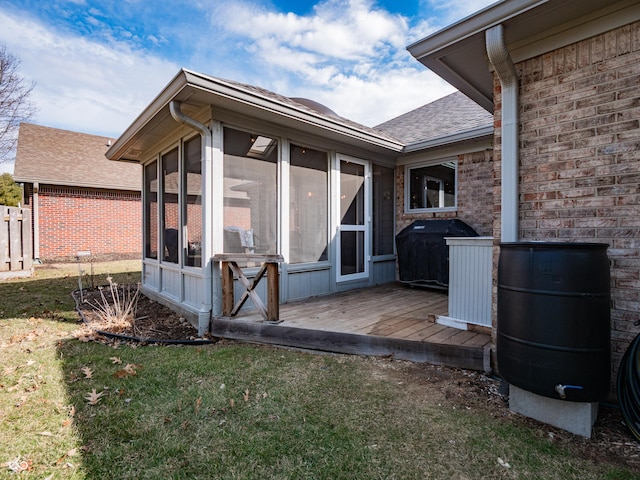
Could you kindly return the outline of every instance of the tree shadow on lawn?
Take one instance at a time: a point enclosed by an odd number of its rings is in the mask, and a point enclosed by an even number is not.
[[[72,292],[79,288],[78,273],[74,275],[70,274],[57,278],[41,278],[35,277],[4,280],[0,282],[0,298],[2,302],[0,306],[0,319],[39,317],[68,321],[79,321],[80,318],[75,311],[75,302],[72,296]],[[116,273],[112,276],[122,283],[130,283],[134,284],[140,280],[141,272],[132,272]],[[106,274],[93,275],[92,281],[97,285],[106,284]],[[83,288],[87,288],[90,280],[88,276],[83,276]]]
[[[369,414],[343,407],[337,417],[322,411],[332,400],[315,390],[326,382],[333,383],[337,375],[344,375],[344,383],[335,388],[346,389],[353,385],[353,372],[334,357],[304,354],[268,347],[227,342],[206,346],[110,346],[94,342],[83,343],[71,339],[58,345],[70,405],[74,405],[73,421],[81,443],[82,466],[89,478],[308,478],[311,470],[316,478],[372,478],[371,463],[362,458],[372,454],[366,443],[366,431],[338,416]],[[390,394],[386,389],[382,394],[387,399]]]

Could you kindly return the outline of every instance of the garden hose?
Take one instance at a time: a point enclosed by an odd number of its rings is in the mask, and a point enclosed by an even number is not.
[[[619,368],[617,383],[617,394],[622,414],[628,428],[636,439],[640,441],[640,334],[636,336],[627,349],[624,355]]]

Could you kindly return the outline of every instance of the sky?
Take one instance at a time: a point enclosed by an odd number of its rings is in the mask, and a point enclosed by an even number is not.
[[[26,81],[35,85],[31,99],[38,110],[33,122],[40,125],[109,137],[118,137],[182,68],[258,86],[289,97],[306,97],[321,103],[342,116],[368,126],[374,126],[453,92],[453,88],[423,66],[407,52],[406,46],[487,6],[496,0],[110,0],[0,0],[0,44],[20,60],[19,72]],[[0,173],[13,170],[13,164],[0,164]]]

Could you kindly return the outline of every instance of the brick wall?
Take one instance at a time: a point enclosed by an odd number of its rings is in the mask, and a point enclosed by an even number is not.
[[[142,219],[140,193],[91,189],[50,186],[41,186],[39,192],[39,215],[40,259],[50,260],[62,257],[74,257],[80,250],[89,251],[94,255],[132,255],[141,253]]]
[[[488,150],[458,156],[458,174],[457,210],[452,212],[414,213],[408,214],[404,212],[404,198],[405,194],[404,173],[404,166],[397,168],[396,177],[396,231],[399,232],[414,221],[419,219],[444,218],[458,218],[474,228],[479,235],[492,235],[493,210],[494,206],[493,195],[494,184],[493,179],[494,174],[493,167],[493,152]]]
[[[640,330],[632,324],[640,318],[640,115],[640,22],[589,39],[523,62],[517,65],[520,81],[520,238],[530,240],[603,242],[609,244],[612,281],[612,362],[614,382],[620,360],[630,341]],[[500,237],[499,201],[500,197],[500,131],[497,127],[495,146],[495,182],[494,195],[495,208],[494,237]],[[499,84],[496,80],[494,90],[496,126],[500,126],[501,101]]]

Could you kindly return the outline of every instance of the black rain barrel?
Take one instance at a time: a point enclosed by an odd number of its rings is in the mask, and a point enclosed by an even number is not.
[[[497,356],[498,368],[502,377],[512,385],[545,397],[581,402],[594,402],[604,399],[610,391],[610,272],[606,244],[592,243],[519,242],[501,244],[498,269]]]

